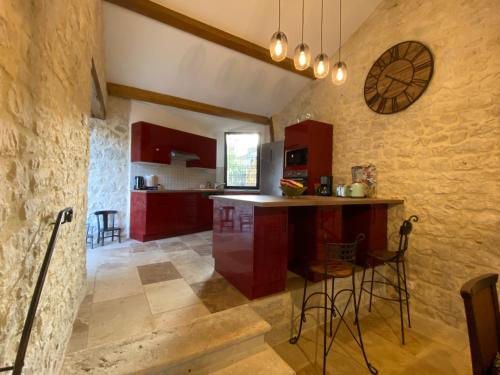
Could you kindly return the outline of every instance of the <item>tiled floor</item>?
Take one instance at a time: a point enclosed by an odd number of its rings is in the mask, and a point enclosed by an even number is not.
[[[88,293],[82,304],[75,323],[68,351],[73,351],[150,332],[158,327],[167,328],[186,323],[198,317],[247,303],[247,299],[214,270],[212,254],[211,231],[145,243],[127,241],[121,244],[115,243],[88,250]]]
[[[471,374],[470,355],[467,335],[463,332],[428,319],[416,313],[412,313],[412,329],[405,329],[406,345],[400,345],[399,311],[398,305],[382,301],[375,303],[372,312],[360,311],[360,320],[366,352],[370,363],[377,368],[379,374],[410,375],[426,375]],[[274,346],[274,350],[300,375],[322,375],[322,366],[323,334],[322,327],[305,331],[296,345],[291,345],[288,340]],[[366,367],[360,350],[345,326],[342,325],[327,358],[327,374],[370,374]],[[353,321],[350,315],[349,323]]]
[[[211,231],[146,243],[129,241],[88,250],[88,294],[82,304],[73,331],[69,351],[74,351],[150,332],[159,328],[168,328],[187,323],[198,317],[248,303],[247,299],[215,271],[212,257]],[[470,357],[466,334],[413,313],[412,318],[413,328],[407,331],[407,345],[400,345],[399,312],[394,304],[377,302],[372,313],[362,312],[361,323],[369,359],[382,374],[471,374]],[[322,358],[322,330],[312,329],[304,332],[297,345],[290,345],[288,341],[273,343],[274,350],[300,375],[321,374]],[[368,374],[361,355],[348,331],[343,327],[329,355],[327,368],[329,374]],[[303,279],[291,273],[286,288],[300,295]]]

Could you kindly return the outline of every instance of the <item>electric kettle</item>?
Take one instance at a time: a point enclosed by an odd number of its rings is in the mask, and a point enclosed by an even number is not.
[[[366,196],[367,190],[367,185],[363,183],[358,183],[358,182],[350,185],[351,189],[351,197],[358,198],[363,198]]]

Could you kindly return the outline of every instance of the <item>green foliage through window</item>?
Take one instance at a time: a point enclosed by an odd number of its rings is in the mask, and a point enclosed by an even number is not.
[[[259,133],[225,133],[225,173],[226,187],[251,188],[258,188],[259,140]]]

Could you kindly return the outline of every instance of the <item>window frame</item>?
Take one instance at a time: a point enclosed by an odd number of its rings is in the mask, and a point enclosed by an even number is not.
[[[230,189],[247,190],[251,191],[254,190],[256,191],[260,189],[260,158],[261,138],[261,134],[258,132],[225,132],[224,135],[224,184],[225,189]],[[256,169],[257,178],[256,179],[256,186],[252,187],[244,186],[228,186],[227,181],[227,136],[232,134],[245,135],[257,135],[258,137],[257,153],[256,158],[257,158]]]

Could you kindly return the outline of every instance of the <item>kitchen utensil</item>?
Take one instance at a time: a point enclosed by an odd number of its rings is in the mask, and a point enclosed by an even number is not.
[[[158,184],[158,177],[155,175],[148,175],[144,177],[145,182],[145,186],[148,187],[156,187]]]

